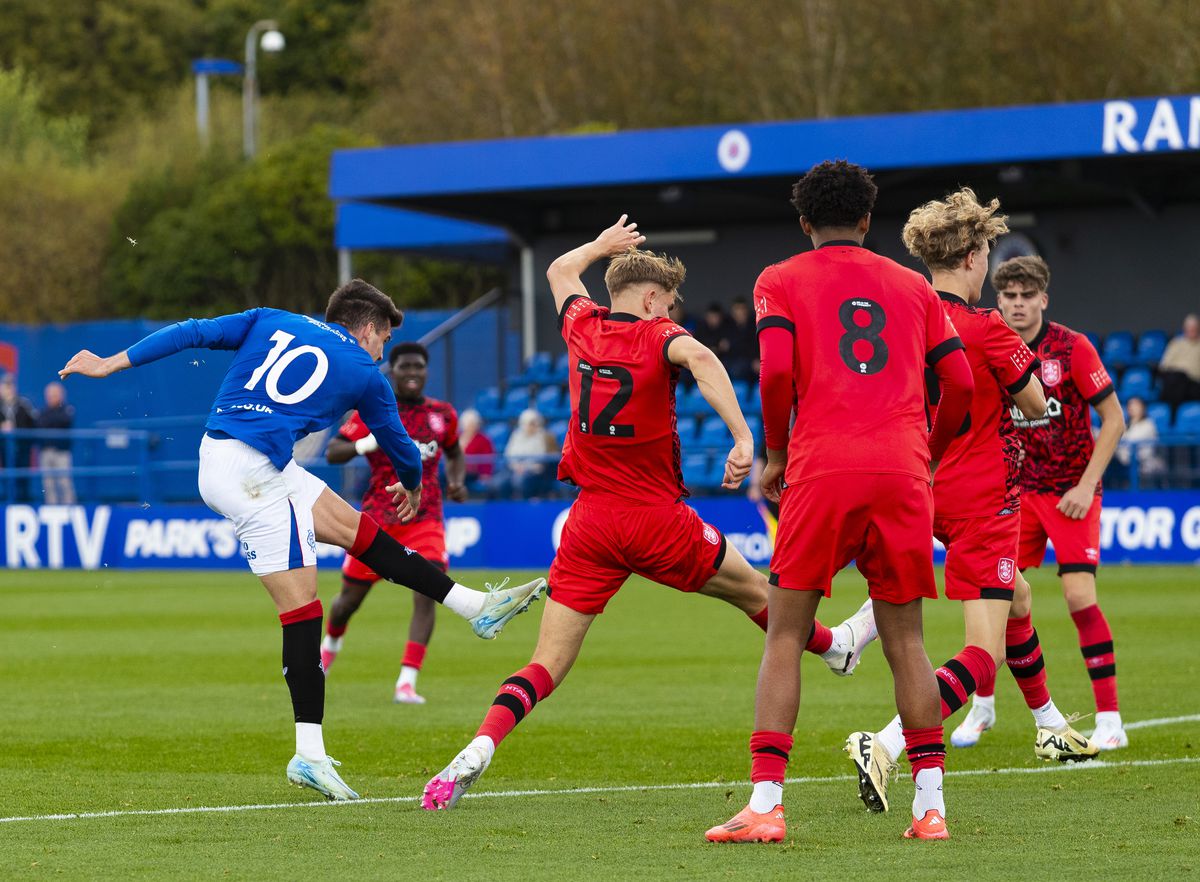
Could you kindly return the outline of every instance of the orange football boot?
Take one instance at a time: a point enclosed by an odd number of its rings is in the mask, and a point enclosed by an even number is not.
[[[725,824],[710,828],[705,835],[707,841],[744,843],[757,842],[782,842],[786,836],[786,828],[783,805],[778,805],[768,813],[756,813],[748,806]]]
[[[929,809],[921,820],[914,818],[911,825],[903,834],[904,838],[913,839],[945,840],[950,838],[948,830],[944,819],[936,809]]]

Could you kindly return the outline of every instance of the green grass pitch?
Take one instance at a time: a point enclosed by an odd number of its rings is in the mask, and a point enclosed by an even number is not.
[[[701,833],[741,809],[748,795],[748,740],[761,633],[732,607],[632,580],[597,622],[572,677],[514,732],[473,794],[452,812],[424,813],[410,800],[333,806],[286,784],[283,770],[294,749],[290,708],[280,669],[279,627],[265,593],[249,573],[6,572],[0,590],[4,611],[0,817],[117,811],[112,816],[0,822],[0,875],[5,878],[482,879],[862,879],[1079,880],[1200,878],[1200,721],[1138,727],[1127,750],[1105,756],[1107,767],[1049,768],[1033,758],[1031,719],[1009,674],[1001,672],[998,725],[976,749],[950,751],[948,769],[980,773],[946,778],[950,843],[903,842],[912,783],[906,775],[893,786],[893,812],[881,817],[865,813],[841,745],[849,730],[881,727],[892,714],[890,681],[878,646],[871,647],[854,677],[835,679],[814,656],[804,660],[804,694],[790,774],[808,780],[787,786],[788,842],[778,846],[712,846]],[[540,613],[517,618],[497,642],[479,642],[459,619],[443,612],[421,679],[425,707],[395,706],[389,701],[407,626],[408,592],[387,583],[378,587],[353,623],[328,683],[326,742],[350,785],[372,798],[412,798],[472,735],[500,680],[528,661]],[[1195,568],[1110,568],[1101,572],[1101,598],[1115,633],[1123,715],[1130,722],[1200,714],[1197,659],[1200,583]],[[1092,711],[1091,692],[1053,570],[1033,573],[1035,619],[1046,655],[1052,693],[1063,711]],[[962,641],[960,606],[945,600],[926,604],[927,645],[935,664],[957,651]],[[841,576],[821,616],[832,625],[859,605],[864,588],[851,572]],[[128,814],[144,810],[279,804],[286,807],[215,813]],[[504,791],[583,789],[587,792],[507,796]],[[336,572],[321,577],[326,604],[337,589]],[[713,786],[647,790],[645,786],[692,784]]]

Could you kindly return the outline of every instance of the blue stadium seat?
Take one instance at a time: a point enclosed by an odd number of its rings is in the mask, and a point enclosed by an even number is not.
[[[1144,332],[1139,338],[1135,358],[1135,363],[1151,367],[1156,367],[1163,355],[1168,341],[1166,332],[1158,330]]]
[[[1120,331],[1109,334],[1104,340],[1102,352],[1102,359],[1105,364],[1112,364],[1120,369],[1134,362],[1134,348],[1133,335],[1129,332]]]
[[[519,416],[521,412],[531,405],[529,388],[522,386],[514,389],[510,389],[505,398],[503,409],[505,418],[509,419],[513,419]]]
[[[713,416],[703,419],[697,441],[698,446],[720,448],[729,446],[732,442],[729,431],[724,422],[719,416]]]
[[[756,450],[759,446],[762,439],[762,418],[756,414],[745,414],[746,421],[755,439]]]
[[[503,419],[503,410],[499,390],[494,386],[481,391],[476,398],[475,407],[480,413],[485,423]]]
[[[565,384],[569,381],[570,365],[570,358],[569,353],[563,353],[555,361],[552,374],[553,382]]]
[[[1084,332],[1084,336],[1090,341],[1097,352],[1101,351],[1101,337],[1097,334],[1093,332]]]
[[[686,392],[677,388],[676,403],[677,413],[681,416],[696,416],[709,413],[711,409],[700,392],[697,386]]]
[[[488,424],[484,430],[492,442],[498,453],[502,453],[511,433],[511,429],[508,423],[500,421]]]
[[[561,389],[558,385],[551,385],[539,390],[534,401],[534,405],[538,411],[545,415],[549,415],[552,411],[556,409],[562,396]]]
[[[707,454],[690,453],[684,456],[682,464],[684,483],[692,487],[700,487],[707,486],[710,478],[710,462]]]
[[[1147,411],[1147,416],[1154,422],[1157,431],[1160,436],[1168,435],[1172,430],[1171,408],[1169,404],[1161,402],[1148,404]]]
[[[547,430],[556,438],[561,448],[565,440],[568,431],[569,423],[567,419],[559,419],[547,426]]]
[[[1173,431],[1177,434],[1200,435],[1200,402],[1188,402],[1180,406],[1176,413]]]
[[[1122,377],[1119,389],[1119,396],[1122,402],[1128,401],[1133,396],[1139,397],[1148,402],[1156,399],[1158,394],[1149,368],[1142,366],[1135,366],[1127,369]]]
[[[746,380],[733,380],[732,384],[735,394],[739,402],[743,401],[748,397],[750,385]]]
[[[522,374],[518,378],[513,378],[512,383],[516,385],[543,384],[551,381],[553,372],[553,359],[549,352],[535,352],[529,359]]]

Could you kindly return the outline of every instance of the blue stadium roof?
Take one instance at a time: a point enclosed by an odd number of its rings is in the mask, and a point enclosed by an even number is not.
[[[332,199],[380,202],[492,222],[526,234],[591,225],[591,217],[573,222],[571,211],[590,202],[644,198],[667,206],[678,195],[661,189],[674,185],[708,200],[715,216],[743,219],[763,215],[764,205],[749,206],[735,194],[750,195],[749,183],[771,181],[770,202],[786,209],[786,190],[780,187],[816,162],[831,158],[850,158],[877,173],[1082,160],[1107,160],[1118,155],[1187,154],[1193,162],[1200,147],[1200,96],[1168,97],[871,116],[825,120],[756,123],[340,150],[333,155],[329,191]],[[675,209],[682,218],[706,219],[683,204]]]

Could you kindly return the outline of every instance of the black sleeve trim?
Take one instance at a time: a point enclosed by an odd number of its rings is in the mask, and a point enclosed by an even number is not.
[[[673,365],[668,356],[668,350],[671,343],[676,339],[686,336],[691,336],[685,331],[681,331],[668,337],[663,341],[662,348],[662,354],[663,358],[669,365]]]
[[[1088,400],[1089,405],[1095,406],[1116,392],[1114,387],[1111,383],[1086,400]]]
[[[1035,358],[1028,366],[1020,378],[1016,381],[1005,388],[1010,395],[1015,395],[1021,392],[1029,384],[1034,372],[1040,364]]]
[[[577,294],[573,294],[566,299],[558,316],[558,327],[560,332],[562,331],[565,319],[565,314],[576,299],[586,299],[583,295]]]
[[[765,329],[774,327],[783,329],[794,335],[795,331],[795,326],[793,322],[781,316],[766,316],[756,324],[756,332],[760,333]]]
[[[956,336],[944,341],[936,346],[926,354],[925,363],[931,367],[943,358],[955,351],[965,350],[965,346],[960,338]]]

